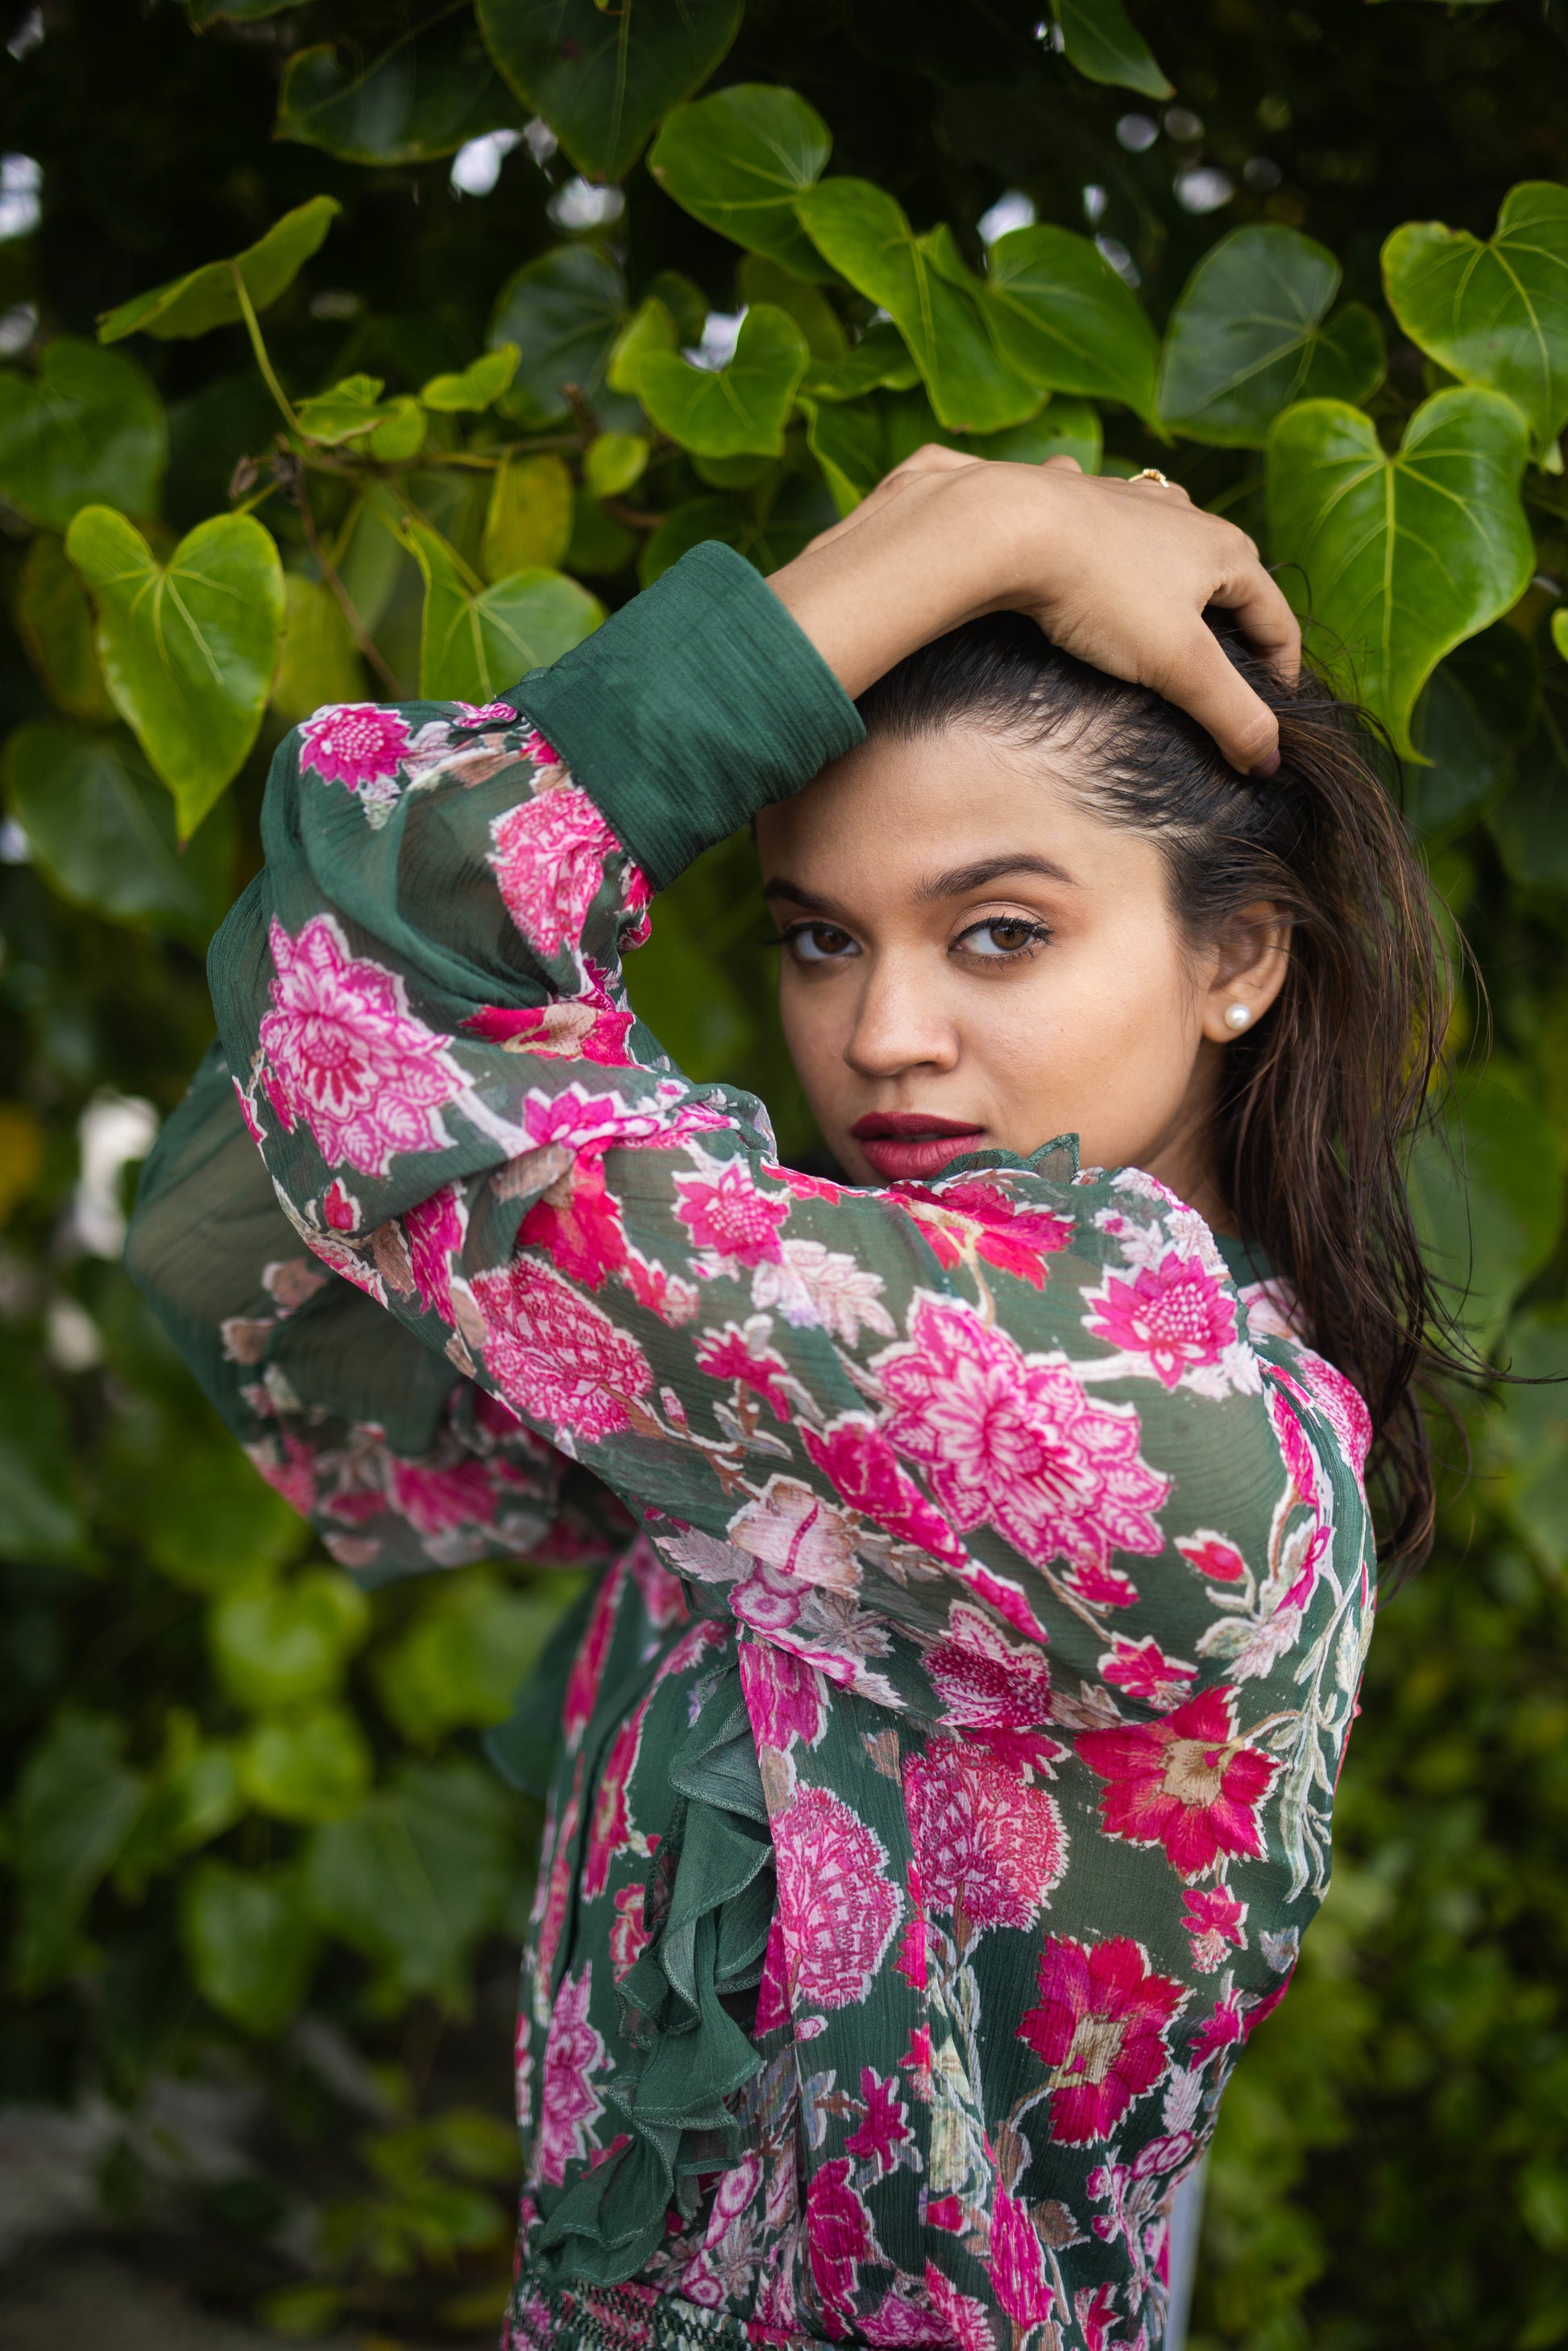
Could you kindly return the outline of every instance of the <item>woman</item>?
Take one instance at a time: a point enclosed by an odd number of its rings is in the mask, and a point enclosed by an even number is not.
[[[156,1150],[130,1244],[136,1273],[263,1471],[367,1575],[499,1553],[597,1563],[560,1666],[560,1735],[518,2036],[526,2183],[509,2346],[812,2340],[1110,2351],[1162,2336],[1169,2199],[1199,2158],[1240,2043],[1281,1998],[1327,1876],[1330,1806],[1371,1625],[1373,1549],[1359,1473],[1376,1434],[1407,1550],[1428,1504],[1409,1388],[1425,1297],[1397,1180],[1397,1136],[1419,1092],[1436,970],[1419,873],[1340,712],[1297,684],[1294,623],[1247,539],[1168,487],[925,454],[769,582],[710,544],[504,705],[320,712],[279,752],[263,820],[267,865],[223,925],[211,962],[221,1041]],[[646,903],[699,852],[753,817],[781,938],[786,1032],[843,1184],[781,1166],[754,1100],[683,1079],[627,1009],[618,958],[646,935]]]

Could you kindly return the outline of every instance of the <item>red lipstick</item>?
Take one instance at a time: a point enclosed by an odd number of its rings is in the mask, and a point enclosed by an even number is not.
[[[983,1147],[984,1129],[978,1125],[918,1112],[867,1113],[849,1129],[875,1172],[887,1182],[929,1178],[937,1175],[954,1158]]]

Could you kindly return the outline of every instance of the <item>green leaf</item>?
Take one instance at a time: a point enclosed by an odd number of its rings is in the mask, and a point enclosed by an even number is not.
[[[802,395],[799,404],[807,423],[807,443],[820,465],[840,517],[849,514],[888,470],[886,434],[882,419],[872,401],[825,402]]]
[[[1503,1410],[1495,1430],[1494,1447],[1510,1470],[1508,1502],[1513,1520],[1554,1570],[1568,1565],[1568,1308],[1557,1303],[1537,1309],[1511,1324],[1502,1352],[1503,1364],[1521,1384],[1503,1390]]]
[[[336,595],[321,582],[291,573],[286,580],[286,625],[280,657],[271,693],[272,708],[288,726],[301,722],[324,705],[358,702],[366,698],[367,687],[363,664],[350,628]]]
[[[1370,311],[1353,304],[1323,326],[1342,281],[1339,263],[1326,248],[1292,228],[1257,224],[1232,232],[1204,254],[1188,281],[1168,322],[1158,393],[1158,412],[1173,430],[1215,444],[1262,447],[1275,416],[1295,402],[1324,397],[1359,405],[1382,381],[1385,361],[1381,331]]]
[[[794,321],[805,340],[812,364],[831,364],[844,358],[848,349],[844,329],[831,305],[816,286],[806,282],[774,259],[750,253],[742,261],[737,279],[743,305],[768,304],[785,311]]]
[[[1535,665],[1529,644],[1511,626],[1499,623],[1459,647],[1436,669],[1415,712],[1411,730],[1417,755],[1429,764],[1406,769],[1406,814],[1429,841],[1441,841],[1471,821],[1507,787],[1513,774],[1513,750],[1521,737],[1529,733],[1537,700]]]
[[[486,1727],[506,1719],[515,1693],[531,1670],[573,1594],[569,1583],[522,1592],[510,1591],[483,1569],[437,1586],[421,1614],[400,1641],[377,1660],[377,1686],[388,1715],[406,1738],[428,1743],[462,1726]]]
[[[526,569],[558,569],[568,547],[573,528],[574,490],[570,471],[564,459],[552,454],[504,460],[493,478],[483,534],[482,563],[486,578],[493,582]]]
[[[1418,1142],[1411,1169],[1411,1196],[1428,1262],[1479,1349],[1490,1348],[1514,1295],[1552,1253],[1563,1218],[1563,1144],[1527,1080],[1493,1064],[1462,1092],[1457,1117]]]
[[[600,502],[585,489],[578,491],[574,503],[572,534],[562,565],[573,575],[611,580],[624,572],[637,553],[639,542],[635,534],[606,513]]]
[[[1551,627],[1552,643],[1560,658],[1568,664],[1568,607],[1560,606],[1552,615]]]
[[[275,669],[286,622],[284,580],[275,543],[254,517],[223,515],[200,525],[181,541],[166,567],[160,564],[140,532],[122,517],[99,505],[82,510],[67,533],[67,553],[87,583],[98,609],[97,646],[110,695],[175,799],[180,836],[188,838],[241,767],[256,736]]]
[[[701,369],[675,355],[654,352],[643,360],[639,376],[639,395],[651,420],[678,444],[705,456],[726,457],[750,453],[775,456],[783,452],[784,429],[809,356],[804,337],[792,318],[770,305],[758,305],[745,313],[731,363],[720,371]]]
[[[243,317],[236,272],[256,312],[265,309],[285,292],[305,263],[318,250],[341,206],[335,197],[317,196],[282,216],[259,242],[234,256],[211,263],[140,296],[99,317],[99,342],[112,343],[140,330],[161,340],[198,336]]]
[[[831,153],[831,136],[817,112],[791,89],[756,84],[739,84],[675,110],[664,121],[649,160],[650,173],[682,209],[734,243],[779,262],[798,277],[816,280],[832,275],[801,228],[793,201],[819,179]]]
[[[920,383],[920,373],[896,328],[886,322],[872,324],[841,359],[830,361],[814,360],[802,385],[805,392],[820,400],[845,402],[859,399],[869,391],[883,388],[902,392],[911,390]]]
[[[198,1445],[186,1440],[180,1447],[180,1479],[171,1485],[161,1462],[153,1468],[160,1489],[141,1496],[149,1555],[161,1573],[189,1591],[213,1596],[256,1583],[296,1559],[311,1538],[307,1523],[262,1479],[235,1444],[220,1441]]]
[[[827,484],[801,475],[787,475],[771,499],[750,500],[733,496],[711,496],[687,501],[671,511],[646,542],[639,565],[639,584],[649,586],[691,548],[711,538],[734,547],[765,576],[794,558],[811,538],[837,520],[836,508]],[[646,961],[650,950],[640,950]]]
[[[66,555],[60,537],[45,531],[34,538],[23,566],[16,604],[16,626],[32,663],[56,704],[73,717],[100,723],[113,715],[96,651],[93,616],[79,579]]]
[[[516,371],[519,356],[516,346],[507,342],[480,357],[461,372],[440,374],[427,381],[419,397],[426,408],[446,413],[474,412],[488,408],[507,390]]]
[[[357,441],[362,452],[381,462],[396,462],[414,456],[423,444],[427,427],[420,402],[408,394],[382,401],[382,379],[357,373],[342,380],[326,392],[301,402],[296,410],[301,431],[307,439],[331,448]]]
[[[680,348],[680,337],[673,316],[659,298],[649,296],[641,302],[618,336],[608,358],[606,379],[613,390],[634,396],[637,392],[644,363],[651,355],[673,355]]]
[[[1102,84],[1128,89],[1158,101],[1171,98],[1176,92],[1127,16],[1120,0],[1052,0],[1053,11],[1069,62],[1087,78]]]
[[[1509,191],[1500,209],[1493,238],[1487,242],[1437,223],[1408,223],[1397,229],[1383,246],[1384,282],[1390,307],[1404,331],[1424,351],[1464,383],[1489,387],[1512,399],[1530,421],[1532,455],[1556,472],[1555,442],[1568,414],[1568,191],[1554,183],[1525,182]]]
[[[27,1562],[78,1563],[84,1551],[85,1532],[79,1507],[79,1479],[74,1475],[63,1410],[57,1391],[40,1377],[31,1353],[14,1338],[0,1338],[0,1555]]]
[[[472,21],[443,15],[408,32],[367,63],[347,44],[348,62],[339,61],[339,45],[330,41],[299,50],[287,62],[281,83],[275,137],[315,146],[351,162],[371,165],[414,164],[451,153],[466,141],[497,129],[519,127],[522,118],[514,98],[495,71]]]
[[[421,653],[421,694],[423,698],[488,703],[535,668],[549,664],[592,632],[604,617],[603,608],[590,592],[561,572],[541,568],[522,569],[476,592],[467,584],[448,544],[420,522],[406,525],[409,540],[427,585]]]
[[[990,431],[1022,421],[1043,405],[1043,388],[1030,383],[1000,358],[981,308],[986,292],[965,270],[945,229],[918,239],[894,199],[867,181],[845,178],[827,181],[797,199],[795,211],[819,250],[860,293],[887,310],[909,347],[940,421],[953,429]]]
[[[1491,392],[1454,388],[1434,395],[1411,417],[1398,453],[1386,455],[1370,418],[1343,402],[1317,399],[1284,412],[1269,436],[1267,495],[1272,554],[1287,570],[1281,584],[1310,618],[1318,645],[1349,656],[1362,697],[1383,718],[1402,755],[1417,757],[1408,735],[1411,713],[1421,688],[1441,656],[1511,609],[1532,575],[1533,543],[1517,493],[1526,452],[1523,418],[1512,403]]]
[[[122,1725],[102,1717],[68,1712],[59,1716],[23,1767],[15,1797],[10,1860],[18,1885],[20,1916],[14,1966],[19,1991],[30,1995],[66,1971],[76,1959],[78,1929],[86,1907],[127,1837],[144,1800],[144,1782],[121,1761]]]
[[[327,1707],[300,1715],[263,1721],[254,1729],[240,1755],[240,1778],[245,1796],[261,1811],[281,1820],[312,1825],[346,1817],[362,1803],[373,1776],[373,1761],[366,1739],[353,1715],[342,1707]]]
[[[298,1882],[293,1872],[275,1871],[268,1876],[246,1873],[216,1857],[200,1863],[182,1884],[181,1907],[181,1933],[195,1984],[211,2005],[249,2032],[272,2036],[291,2022],[303,2003],[318,1954],[318,1938],[300,1898]]]
[[[675,270],[660,270],[649,281],[645,290],[646,297],[659,301],[669,312],[674,323],[679,345],[695,345],[701,341],[711,306],[705,294],[691,278]]]
[[[145,514],[154,510],[167,458],[167,429],[162,404],[146,371],[125,355],[104,352],[84,340],[61,336],[46,347],[36,378],[0,369],[0,493],[31,520],[63,530],[85,505],[101,503]]]
[[[1563,814],[1568,804],[1568,681],[1551,670],[1541,680],[1538,725],[1517,762],[1513,784],[1490,815],[1490,828],[1510,878],[1523,889],[1568,893],[1568,827]]]
[[[1054,395],[1037,417],[992,435],[969,435],[965,444],[972,454],[995,460],[1039,464],[1057,455],[1073,456],[1086,474],[1099,471],[1103,449],[1103,435],[1099,413],[1086,400]]]
[[[597,437],[585,454],[583,466],[585,485],[599,499],[622,496],[640,479],[649,462],[649,444],[643,435],[603,433]]]
[[[616,264],[593,246],[581,244],[556,248],[524,265],[504,284],[493,315],[488,340],[493,349],[512,341],[520,352],[515,380],[503,400],[504,412],[530,426],[545,426],[571,414],[563,387],[572,382],[608,425],[635,427],[637,418],[628,402],[619,414],[604,400],[608,359],[629,313],[625,278]]]
[[[63,898],[112,922],[153,927],[202,947],[226,910],[232,893],[235,836],[232,810],[222,805],[203,821],[181,854],[177,849],[174,806],[131,742],[121,736],[97,736],[48,721],[25,725],[10,737],[3,757],[5,806],[25,834],[36,868]]]
[[[428,1991],[455,2008],[464,2001],[463,1963],[475,1939],[498,1919],[517,1864],[508,1830],[508,1802],[493,1779],[465,1761],[405,1767],[394,1789],[377,1793],[352,1817],[315,1830],[305,1861],[306,1900],[317,1924],[363,1953],[383,1970],[385,1997],[397,2002]]]
[[[619,180],[630,169],[657,123],[705,80],[731,47],[741,20],[742,0],[683,0],[678,8],[647,0],[625,0],[612,12],[589,0],[478,0],[478,20],[491,55],[518,96],[549,124],[577,170],[593,180]]]
[[[1152,417],[1158,342],[1137,297],[1088,239],[1044,224],[1009,231],[991,247],[988,276],[1000,348],[1015,367],[1031,380],[1057,391],[1119,401],[1147,418]]]
[[[146,1801],[113,1865],[116,1885],[137,1899],[150,1876],[171,1867],[183,1855],[227,1831],[244,1810],[234,1749],[228,1741],[203,1740],[196,1717],[184,1708],[173,1708],[166,1719],[164,1748]]]
[[[288,1582],[248,1586],[218,1600],[208,1614],[208,1631],[214,1665],[223,1686],[240,1706],[257,1710],[300,1708],[335,1694],[348,1657],[361,1646],[369,1630],[369,1604],[362,1591],[336,1570],[307,1569]]]

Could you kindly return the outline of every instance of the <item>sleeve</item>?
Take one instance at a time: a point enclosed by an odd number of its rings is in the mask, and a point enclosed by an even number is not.
[[[784,608],[739,557],[707,545],[502,705],[325,711],[278,753],[263,820],[266,864],[215,941],[211,977],[234,1097],[222,1152],[255,1155],[309,1259],[337,1274],[331,1313],[380,1333],[365,1395],[332,1388],[333,1426],[369,1418],[407,1441],[395,1389],[460,1373],[464,1416],[506,1406],[543,1445],[591,1468],[651,1531],[670,1563],[750,1631],[883,1704],[999,1729],[1069,1718],[1109,1734],[1191,1699],[1198,1752],[1241,1738],[1236,1656],[1262,1678],[1307,1630],[1331,1665],[1310,1725],[1298,1693],[1262,1724],[1276,1753],[1286,1713],[1305,1808],[1330,1788],[1352,1701],[1331,1664],[1366,1611],[1366,1520],[1353,1472],[1335,1512],[1290,1447],[1301,1422],[1339,1460],[1339,1437],[1290,1369],[1287,1341],[1251,1342],[1245,1308],[1202,1220],[1137,1171],[1078,1171],[1074,1140],[962,1162],[934,1186],[849,1190],[781,1167],[762,1105],[743,1092],[684,1080],[628,1007],[619,958],[646,935],[648,900],[684,862],[858,740],[858,717]],[[449,1388],[415,1434],[456,1419]],[[271,1343],[288,1383],[291,1323]]]

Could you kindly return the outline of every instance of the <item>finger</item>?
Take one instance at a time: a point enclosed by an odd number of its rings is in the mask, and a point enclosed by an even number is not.
[[[1276,716],[1241,677],[1210,631],[1199,620],[1161,677],[1151,676],[1148,682],[1208,731],[1229,763],[1241,774],[1269,776],[1278,765],[1279,729]]]
[[[1065,453],[1061,453],[1041,462],[1041,470],[1070,471],[1080,474],[1084,471],[1079,460]]]
[[[1243,633],[1283,683],[1294,684],[1299,675],[1301,662],[1301,631],[1299,622],[1279,586],[1259,560],[1241,567],[1213,593],[1210,601],[1231,611]]]

